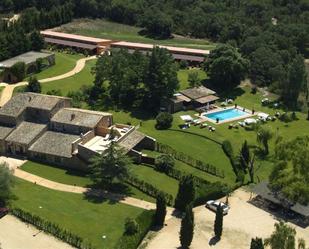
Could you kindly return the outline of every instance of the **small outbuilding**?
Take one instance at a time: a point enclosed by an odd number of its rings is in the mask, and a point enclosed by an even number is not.
[[[215,103],[219,98],[220,97],[216,96],[216,92],[210,89],[203,86],[199,86],[199,87],[190,88],[183,90],[178,93],[174,94],[174,96],[168,100],[167,107],[166,105],[167,109],[170,113],[174,113],[186,109],[191,109],[205,107],[210,106],[210,105]]]
[[[15,74],[11,69],[16,63],[21,62],[25,63],[26,69],[25,67],[26,75],[33,73],[38,70],[38,66],[37,61],[40,60],[44,64],[40,65],[43,67],[47,67],[51,66],[55,64],[55,54],[51,53],[39,52],[31,51],[26,53],[25,53],[9,59],[0,62],[0,82],[15,83],[18,81],[18,80]]]

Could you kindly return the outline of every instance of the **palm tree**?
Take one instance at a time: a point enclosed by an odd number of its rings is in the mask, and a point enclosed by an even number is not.
[[[269,148],[268,144],[269,140],[273,137],[273,133],[270,129],[261,127],[257,132],[257,141],[258,143],[263,145],[264,147],[264,151],[265,155],[268,155],[269,153]]]
[[[292,228],[284,223],[285,222],[280,221],[280,222],[275,224],[275,230],[270,237],[265,240],[265,245],[270,247],[272,249],[295,249],[295,238],[296,232],[294,228]]]
[[[128,170],[128,166],[131,162],[130,158],[126,154],[124,150],[118,146],[115,142],[111,142],[110,146],[100,155],[95,156],[91,158],[90,171],[90,176],[94,183],[101,187],[107,187],[111,185],[115,179],[122,180],[127,177],[129,173]]]

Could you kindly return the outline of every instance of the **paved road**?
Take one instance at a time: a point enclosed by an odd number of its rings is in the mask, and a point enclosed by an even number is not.
[[[82,71],[84,68],[87,61],[92,60],[96,58],[96,56],[92,56],[92,57],[83,58],[78,60],[74,69],[64,74],[40,80],[39,79],[40,83],[45,83],[54,81],[67,78],[72,76]],[[11,98],[13,94],[14,89],[19,86],[27,85],[29,83],[27,82],[21,82],[14,84],[0,83],[0,86],[5,86],[1,94],[0,101],[0,107],[1,107],[8,102]]]

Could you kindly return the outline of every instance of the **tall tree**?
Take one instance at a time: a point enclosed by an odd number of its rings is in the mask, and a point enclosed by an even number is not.
[[[240,157],[239,155],[240,160],[240,164],[243,170],[246,172],[248,168],[250,160],[250,150],[247,142],[246,139],[242,146],[240,152]]]
[[[222,235],[223,227],[223,207],[220,205],[217,207],[215,220],[214,227],[214,232],[217,239],[220,240]]]
[[[184,217],[183,218],[181,222],[180,236],[180,240],[182,248],[184,249],[188,249],[190,246],[193,238],[194,232],[194,216],[192,208],[191,204],[190,206],[189,204],[186,208]]]
[[[189,85],[191,88],[200,86],[201,84],[201,79],[200,81],[198,72],[190,72],[188,75],[188,79]]]
[[[13,172],[9,168],[7,164],[6,163],[2,163],[1,165],[0,163],[0,207],[7,204],[12,197],[13,197],[12,188],[14,184]]]
[[[166,208],[167,204],[166,203],[166,199],[164,193],[160,192],[157,196],[156,201],[156,206],[155,221],[155,225],[160,226],[160,227],[164,225],[165,217],[167,212]]]
[[[307,76],[304,62],[304,58],[302,55],[298,54],[292,61],[289,66],[288,69],[288,76],[283,87],[282,96],[283,101],[289,106],[295,109],[296,109],[299,95],[301,91],[306,85]]]
[[[273,137],[273,133],[269,128],[261,127],[257,132],[257,140],[262,146],[263,144],[264,150],[264,154],[267,155],[269,154],[269,147],[268,143],[271,138]]]
[[[280,222],[275,224],[275,230],[269,238],[265,239],[265,245],[269,246],[272,249],[295,249],[295,240],[296,232],[294,228],[292,228],[284,223],[285,222],[280,221]]]
[[[34,51],[39,51],[44,48],[45,43],[44,40],[43,36],[41,35],[39,31],[35,31],[30,34],[30,40],[31,46]]]
[[[154,47],[150,56],[148,67],[147,67],[144,81],[146,94],[144,100],[148,108],[152,110],[158,110],[160,106],[161,100],[172,97],[174,93],[179,87],[179,82],[177,76],[177,67],[170,53],[165,48]]]
[[[125,153],[123,149],[118,146],[115,142],[111,142],[110,146],[100,155],[91,158],[90,171],[90,176],[94,183],[101,187],[105,188],[110,186],[114,180],[122,180],[129,175],[128,166],[131,162],[129,157]]]
[[[41,85],[39,81],[38,81],[36,77],[31,77],[29,80],[26,90],[30,92],[39,93],[41,93]]]
[[[255,237],[257,238],[252,238],[251,242],[250,249],[264,249],[264,247],[263,240],[261,238]]]
[[[216,87],[222,90],[232,89],[240,84],[241,80],[245,79],[248,70],[249,62],[241,56],[237,49],[229,45],[219,45],[215,49],[211,51],[208,59],[204,62],[205,69],[211,80]]]
[[[192,175],[187,175],[183,177],[182,177],[179,183],[179,186],[177,195],[175,201],[175,208],[179,209],[181,211],[185,211],[187,205],[191,205],[195,198],[195,191],[194,180]]]

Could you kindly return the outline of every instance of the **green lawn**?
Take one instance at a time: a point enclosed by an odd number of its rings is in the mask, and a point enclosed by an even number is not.
[[[188,88],[189,88],[188,77],[189,73],[193,72],[197,72],[201,81],[205,80],[207,76],[206,75],[205,71],[202,70],[197,68],[193,68],[195,69],[191,69],[179,70],[178,73],[178,78],[180,85],[180,90],[182,90]]]
[[[192,39],[178,36],[172,39],[161,40],[157,40],[140,35],[139,33],[142,29],[138,27],[116,23],[102,19],[77,19],[72,22],[68,24],[62,25],[59,29],[60,31],[65,32],[83,35],[103,38],[115,40],[121,40],[133,42],[140,42],[145,43],[166,45],[184,47],[203,49],[213,49],[216,45],[205,39]]]
[[[51,180],[57,182],[65,184],[86,187],[92,184],[92,182],[87,175],[77,171],[69,170],[64,169],[48,165],[30,161],[28,161],[22,165],[21,169],[32,174]],[[128,194],[133,197],[141,199],[152,202],[154,202],[154,199],[135,188],[129,185],[127,193]]]
[[[85,68],[80,72],[71,77],[60,80],[50,82],[46,83],[42,83],[42,92],[45,93],[51,90],[60,90],[63,96],[67,95],[69,91],[74,91],[78,90],[84,85],[89,85],[93,84],[94,76],[95,75],[91,74],[91,68],[95,65],[96,61],[97,60],[92,60],[87,62],[86,63]]]
[[[167,193],[172,195],[175,199],[178,189],[178,181],[164,174],[157,171],[152,168],[142,165],[132,165],[130,169],[132,170],[130,171],[140,179],[146,182],[155,186],[159,189]]]
[[[70,71],[74,68],[78,59],[82,58],[82,56],[77,54],[71,55],[73,54],[68,54],[57,52],[55,52],[55,57],[56,61],[55,65],[48,68],[39,73],[32,75],[33,76],[37,77],[37,79],[44,79],[56,76],[61,75]]]
[[[110,203],[109,201],[95,202],[86,200],[83,195],[56,191],[45,188],[17,179],[16,184],[13,191],[17,198],[12,204],[15,207],[20,208],[28,212],[32,213],[57,224],[61,227],[70,231],[80,236],[91,243],[98,249],[110,249],[114,247],[116,243],[123,233],[125,220],[128,217],[135,218],[144,211],[138,208],[119,203]],[[101,239],[104,234],[107,239]]]

